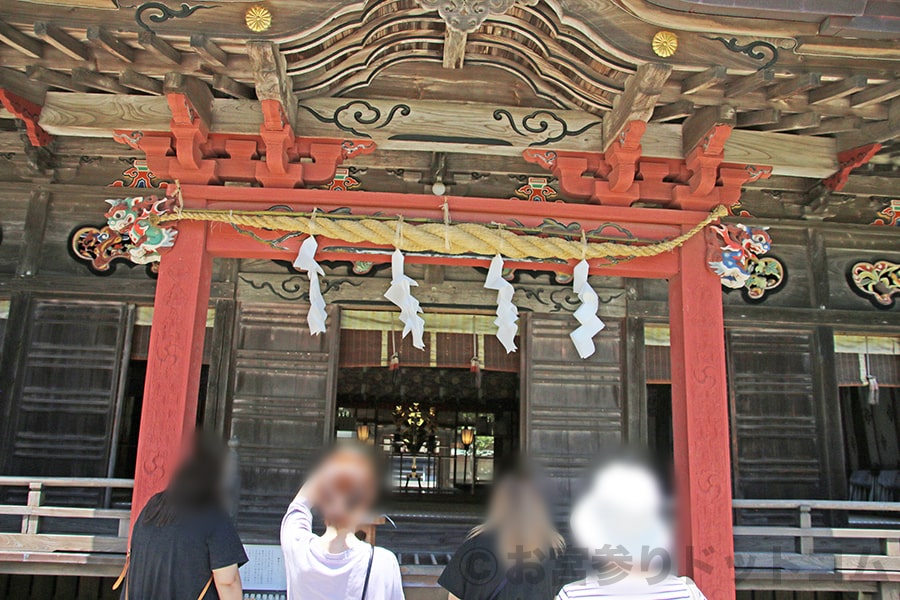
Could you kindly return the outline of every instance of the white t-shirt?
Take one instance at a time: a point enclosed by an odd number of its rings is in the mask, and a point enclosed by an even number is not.
[[[615,599],[638,600],[707,600],[690,579],[682,577],[670,576],[658,582],[650,583],[643,578],[629,577],[621,581],[613,583],[601,579],[595,576],[589,576],[588,578],[565,585],[558,594],[556,600],[587,600],[604,599],[611,600]]]
[[[342,553],[330,554],[311,542],[318,537],[311,532],[312,517],[308,503],[303,498],[293,501],[282,521],[281,532],[281,545],[285,558],[288,600],[361,600],[367,568],[372,549],[370,545],[362,541]],[[375,547],[366,600],[404,600],[399,564],[393,553],[383,548]]]

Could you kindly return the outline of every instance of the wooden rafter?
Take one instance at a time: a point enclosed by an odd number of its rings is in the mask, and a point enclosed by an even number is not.
[[[87,39],[97,47],[128,63],[135,63],[136,54],[136,50],[107,30],[102,26],[96,25],[87,28]]]
[[[4,22],[0,21],[0,41],[15,49],[22,54],[31,58],[39,59],[43,57],[45,45],[38,40],[27,35],[15,27]]]
[[[34,34],[39,38],[51,46],[75,60],[81,60],[86,61],[91,59],[91,52],[88,46],[65,31],[61,28],[51,23],[41,22],[34,23]]]

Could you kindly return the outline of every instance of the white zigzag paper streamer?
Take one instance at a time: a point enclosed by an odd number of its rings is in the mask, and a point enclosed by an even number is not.
[[[411,295],[410,287],[418,285],[416,281],[404,274],[404,258],[400,250],[395,250],[392,256],[392,279],[391,284],[384,297],[400,308],[400,319],[404,326],[402,337],[412,332],[413,340],[413,346],[418,349],[424,349],[423,335],[425,320],[417,314],[422,312],[418,300]]]
[[[596,293],[587,282],[589,266],[586,260],[582,260],[574,269],[573,291],[578,295],[581,305],[574,313],[574,317],[582,325],[570,334],[570,336],[581,358],[586,359],[594,353],[596,349],[592,337],[605,328],[605,323],[596,315],[599,308],[599,299]]]
[[[514,340],[517,330],[518,311],[512,300],[514,293],[514,288],[508,281],[503,278],[503,271],[504,261],[498,253],[492,260],[484,285],[486,289],[498,290],[496,317],[494,323],[498,328],[496,336],[508,353],[517,350]]]
[[[319,245],[311,234],[302,244],[297,257],[293,263],[293,266],[306,272],[310,281],[309,297],[310,305],[307,320],[311,335],[317,335],[325,332],[327,315],[325,308],[326,304],[321,291],[319,277],[325,273],[315,259],[315,254]]]

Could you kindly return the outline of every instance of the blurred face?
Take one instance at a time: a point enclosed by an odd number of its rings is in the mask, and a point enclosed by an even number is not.
[[[355,528],[363,519],[374,502],[376,493],[376,478],[371,462],[364,454],[350,450],[339,450],[330,456],[322,466],[322,485],[319,491],[320,497],[317,503],[327,525],[340,529]]]

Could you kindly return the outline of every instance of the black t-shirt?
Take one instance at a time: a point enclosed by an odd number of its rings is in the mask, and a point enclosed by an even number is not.
[[[553,600],[562,586],[576,579],[563,558],[552,553],[536,563],[532,557],[518,559],[511,557],[513,567],[506,569],[504,565],[509,564],[511,559],[503,560],[499,557],[495,534],[485,532],[465,541],[455,554],[439,578],[438,583],[455,596],[463,600]]]
[[[171,524],[162,527],[142,522],[143,513],[134,526],[131,543],[131,557],[127,578],[128,600],[196,600],[212,574],[212,570],[235,564],[242,565],[248,561],[243,545],[229,516],[222,510],[203,510],[183,517]],[[202,600],[218,600],[218,593],[213,582]]]

